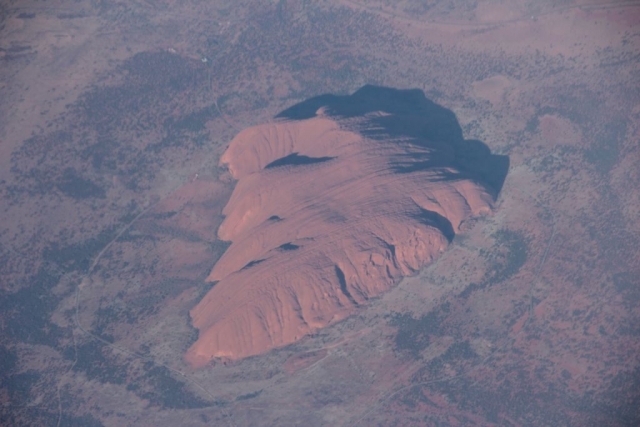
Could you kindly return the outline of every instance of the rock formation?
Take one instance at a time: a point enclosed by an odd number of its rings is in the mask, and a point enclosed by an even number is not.
[[[366,86],[350,96],[319,96],[282,112],[274,122],[245,129],[234,138],[220,161],[238,182],[223,212],[226,217],[218,231],[219,238],[232,243],[207,277],[216,284],[191,311],[192,323],[199,331],[199,337],[184,357],[194,366],[203,366],[216,357],[238,359],[291,343],[314,331],[343,319],[398,282],[404,276],[414,274],[444,251],[465,220],[489,212],[505,178],[509,159],[491,154],[483,142],[464,140],[454,114],[426,99],[421,91]]]

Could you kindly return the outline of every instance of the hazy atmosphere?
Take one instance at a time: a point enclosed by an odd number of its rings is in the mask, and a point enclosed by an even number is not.
[[[0,4],[0,424],[10,426],[155,426],[640,426],[640,1],[546,0],[106,1],[13,1]]]

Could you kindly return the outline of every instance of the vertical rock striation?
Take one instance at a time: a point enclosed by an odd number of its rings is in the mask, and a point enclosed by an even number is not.
[[[506,175],[508,158],[491,154],[483,142],[464,140],[454,114],[426,99],[421,91],[366,86],[350,96],[322,96],[305,101],[281,113],[274,122],[245,129],[234,138],[220,161],[238,182],[224,210],[225,219],[218,230],[218,237],[232,244],[211,271],[208,280],[217,283],[191,311],[192,323],[199,331],[199,338],[186,353],[186,360],[194,366],[203,366],[216,357],[236,359],[259,354],[272,348],[289,344],[318,329],[342,319],[407,276],[416,272],[443,252],[466,219],[489,213]]]

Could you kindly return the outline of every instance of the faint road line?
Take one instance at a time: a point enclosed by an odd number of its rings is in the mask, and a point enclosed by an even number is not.
[[[180,183],[164,197],[152,203],[138,214],[118,232],[114,238],[100,251],[76,288],[74,317],[74,321],[76,328],[89,337],[99,342],[112,349],[131,357],[147,361],[151,361],[157,366],[163,367],[185,379],[188,382],[200,390],[214,402],[218,399],[210,392],[199,382],[189,376],[184,372],[156,360],[151,356],[147,356],[117,345],[108,341],[84,328],[80,322],[79,315],[82,286],[90,286],[90,278],[98,264],[103,256],[119,238],[133,226],[138,220],[161,202],[174,193],[184,183]],[[60,392],[60,384],[63,378],[69,374],[77,362],[77,347],[75,337],[73,334],[76,353],[74,362],[63,375],[58,383],[58,407],[59,413],[57,427],[59,427],[62,417],[62,406]],[[230,415],[224,407],[220,406],[220,409],[231,427],[235,427]],[[206,159],[202,164],[199,169],[203,167],[208,161]]]

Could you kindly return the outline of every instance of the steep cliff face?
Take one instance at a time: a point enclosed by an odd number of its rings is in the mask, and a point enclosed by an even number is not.
[[[253,355],[294,342],[309,333],[340,320],[397,283],[404,276],[413,274],[444,251],[465,220],[489,212],[506,174],[508,159],[493,155],[480,141],[465,141],[453,113],[428,101],[420,91],[401,91],[367,86],[349,97],[326,96],[312,99],[282,113],[275,122],[246,129],[235,137],[220,161],[238,182],[224,211],[225,219],[218,231],[219,238],[232,243],[207,278],[216,284],[191,312],[193,324],[201,334],[185,356],[193,366],[202,366],[217,357],[236,359]]]

